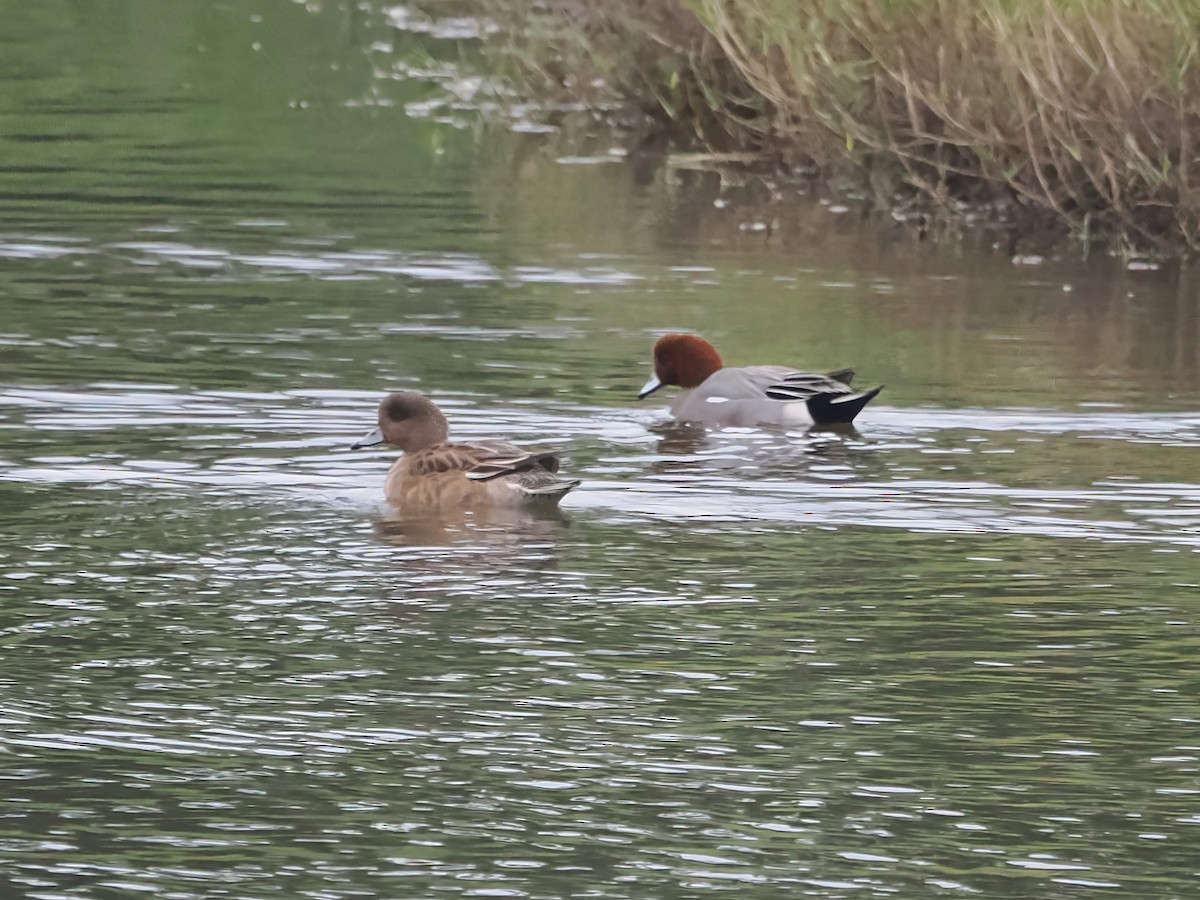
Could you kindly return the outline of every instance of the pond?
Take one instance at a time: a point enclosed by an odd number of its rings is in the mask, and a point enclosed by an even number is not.
[[[763,207],[751,200],[776,188],[678,157],[645,172],[596,134],[547,133],[534,117],[494,124],[495,84],[477,74],[476,21],[279,0],[202,4],[3,2],[6,42],[0,57],[0,310],[0,771],[7,800],[0,818],[0,881],[11,896],[692,898],[713,895],[991,897],[1186,896],[1200,874],[1200,318],[1190,272],[922,240],[826,202]],[[384,392],[404,387],[433,395],[459,437],[500,437],[561,452],[565,473],[584,480],[557,515],[401,520],[381,505],[389,450],[351,452]],[[788,363],[820,371],[854,365],[862,385],[887,384],[851,434],[672,426],[663,392],[638,403],[656,335],[690,329],[711,338],[731,364]]]

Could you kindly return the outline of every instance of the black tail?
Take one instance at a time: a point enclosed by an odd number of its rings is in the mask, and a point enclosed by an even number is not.
[[[822,393],[807,399],[807,406],[815,425],[850,424],[861,411],[882,389],[883,385],[856,394]]]

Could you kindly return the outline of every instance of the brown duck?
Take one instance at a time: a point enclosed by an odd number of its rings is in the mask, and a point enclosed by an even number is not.
[[[379,405],[377,428],[352,446],[352,450],[387,442],[404,453],[390,468],[385,483],[386,501],[403,509],[453,509],[492,506],[556,505],[579,481],[558,478],[559,459],[553,453],[530,453],[504,441],[483,440],[464,443],[448,442],[448,423],[441,410],[429,399],[418,392],[404,391],[390,394]]]

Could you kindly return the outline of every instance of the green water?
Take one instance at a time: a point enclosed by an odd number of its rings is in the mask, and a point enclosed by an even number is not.
[[[1005,251],[924,242],[815,204],[762,207],[771,187],[672,164],[638,178],[602,134],[543,133],[534,114],[497,126],[471,22],[294,2],[4,2],[0,70],[0,584],[0,896],[40,898],[691,897],[1196,897],[1200,816],[1200,319],[1190,273],[1066,259],[1013,261]],[[584,480],[557,517],[399,521],[379,505],[389,453],[350,452],[383,392],[401,386],[432,393],[460,436],[496,436],[562,451],[565,471]],[[670,427],[660,398],[636,403],[656,334],[681,327],[706,333],[730,361],[857,367],[861,384],[888,384],[851,435]]]

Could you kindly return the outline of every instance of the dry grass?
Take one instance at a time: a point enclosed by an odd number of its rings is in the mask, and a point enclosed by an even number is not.
[[[676,140],[696,142],[710,148],[739,149],[750,136],[739,121],[746,117],[758,117],[765,109],[765,100],[756,94],[716,38],[690,9],[677,0],[547,0],[538,4],[522,0],[481,0],[482,6],[503,25],[499,45],[521,81],[538,96],[617,116],[632,110],[667,127]]]
[[[1200,80],[1195,66],[1200,7],[1175,0],[981,0],[790,2],[784,0],[697,0],[697,11],[751,85],[770,101],[773,114],[760,124],[778,138],[831,159],[831,144],[898,162],[906,181],[940,202],[951,201],[981,183],[1006,187],[1026,203],[1054,211],[1078,234],[1123,234],[1143,245],[1200,247],[1200,173],[1192,143],[1200,122]]]
[[[1001,201],[1057,217],[1085,242],[1097,238],[1127,247],[1200,250],[1200,108],[1200,4],[1194,0],[554,0],[525,15],[525,57],[550,86],[580,98],[624,98],[713,148],[753,147],[835,171],[853,168],[865,174],[878,199],[901,204],[919,196],[946,207]]]

